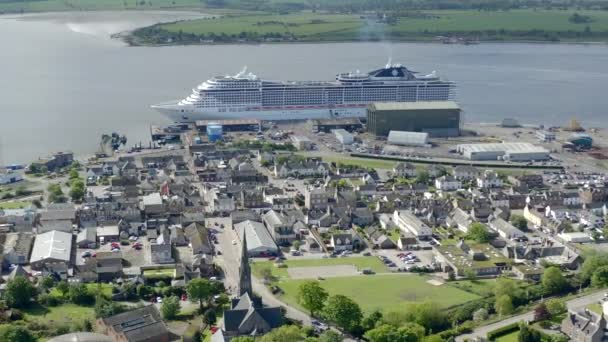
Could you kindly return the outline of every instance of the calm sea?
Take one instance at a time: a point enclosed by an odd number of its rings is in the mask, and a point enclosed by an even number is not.
[[[103,13],[76,13],[21,17],[0,17],[0,163],[25,162],[51,152],[68,149],[80,154],[95,152],[101,134],[115,131],[128,136],[130,145],[136,142],[149,142],[149,125],[168,123],[161,115],[147,107],[151,104],[183,97],[197,84],[214,75],[236,73],[244,66],[263,78],[298,80],[332,80],[337,72],[360,70],[366,71],[383,66],[389,58],[423,74],[436,70],[442,77],[458,82],[457,98],[468,122],[497,122],[506,117],[514,117],[523,122],[553,125],[566,124],[571,117],[576,117],[586,126],[608,127],[608,45],[513,44],[482,44],[473,46],[405,43],[348,43],[330,44],[145,47],[127,47],[120,41],[109,38],[110,34],[155,22],[200,16],[186,13],[131,12]]]

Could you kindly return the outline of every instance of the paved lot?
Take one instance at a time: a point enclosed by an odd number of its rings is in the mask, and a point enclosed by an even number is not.
[[[353,265],[333,265],[331,266],[300,267],[287,268],[290,278],[295,279],[314,279],[320,277],[341,277],[359,275],[357,268]]]

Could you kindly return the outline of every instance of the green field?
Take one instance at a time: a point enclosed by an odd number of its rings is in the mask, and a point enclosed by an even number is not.
[[[458,281],[450,282],[450,286],[458,288],[464,291],[472,293],[480,296],[485,297],[493,295],[495,280],[493,279],[488,279],[486,280],[464,281]]]
[[[372,159],[352,157],[330,156],[324,156],[323,160],[327,162],[339,163],[341,164],[359,166],[367,168],[382,169],[392,169],[397,162],[396,161],[384,160]]]
[[[496,342],[516,342],[518,341],[519,331],[519,330],[500,337],[496,339]]]
[[[0,202],[0,209],[20,209],[25,208],[31,206],[31,202],[23,201],[11,201],[7,202]]]
[[[377,257],[369,257],[354,257],[338,258],[316,259],[310,259],[290,260],[284,261],[288,268],[278,268],[274,266],[274,262],[268,261],[254,262],[252,265],[252,272],[258,277],[260,277],[260,270],[266,267],[270,267],[275,277],[287,278],[289,277],[287,269],[290,268],[341,265],[353,265],[359,270],[369,268],[378,273],[385,273],[389,271]]]
[[[173,268],[168,268],[166,269],[158,269],[144,270],[143,272],[143,276],[149,279],[164,278],[173,278],[175,275],[175,269]]]
[[[103,295],[109,298],[112,296],[112,284],[100,283],[88,283],[86,284],[85,284],[89,293],[93,294],[97,294],[99,292]],[[49,293],[51,296],[60,297],[62,296],[60,292],[58,291],[56,287],[51,289]]]
[[[330,295],[339,294],[345,295],[353,299],[367,312],[377,309],[385,311],[403,311],[407,309],[407,304],[425,301],[432,301],[445,308],[462,304],[480,297],[476,295],[461,290],[446,284],[439,286],[434,286],[427,283],[427,277],[410,274],[402,274],[400,275],[378,275],[329,278],[320,282]],[[285,292],[280,299],[291,305],[298,306],[296,297],[299,285],[305,280],[285,280],[279,282],[278,286]]]
[[[217,19],[203,19],[159,25],[160,29],[170,34],[179,34],[183,42],[182,33],[209,36],[237,39],[265,37],[269,34],[292,37],[299,41],[385,40],[428,40],[440,35],[452,35],[469,36],[480,39],[505,40],[553,40],[557,38],[578,40],[585,39],[591,40],[605,38],[608,34],[608,11],[546,10],[523,9],[505,11],[435,10],[423,11],[416,16],[400,17],[395,24],[380,23],[357,15],[302,12],[301,13],[280,15],[276,14],[232,17],[225,17]],[[574,12],[591,17],[590,23],[573,23],[568,19]]]

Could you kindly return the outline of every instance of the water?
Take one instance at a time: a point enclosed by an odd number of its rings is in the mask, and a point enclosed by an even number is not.
[[[147,107],[151,104],[183,97],[197,84],[215,74],[236,73],[245,65],[253,72],[265,78],[301,80],[331,80],[338,71],[360,70],[364,71],[383,66],[390,58],[424,74],[435,70],[443,77],[458,82],[457,98],[465,111],[465,119],[470,122],[496,122],[505,117],[514,117],[523,122],[554,125],[565,124],[575,115],[585,126],[608,126],[605,119],[608,100],[605,91],[608,80],[608,45],[482,44],[473,46],[405,43],[352,43],[330,44],[145,47],[127,47],[122,42],[109,38],[110,34],[157,21],[196,16],[191,14],[121,12],[56,14],[17,19],[4,17],[0,19],[0,64],[2,72],[0,80],[0,162],[26,162],[50,152],[69,149],[81,155],[95,152],[100,134],[115,131],[128,135],[130,145],[136,142],[149,142],[149,125],[169,123],[160,115]]]

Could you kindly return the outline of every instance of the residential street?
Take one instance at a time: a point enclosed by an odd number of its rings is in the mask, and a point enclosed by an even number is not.
[[[222,232],[218,234],[219,245],[219,249],[223,254],[216,259],[220,263],[225,273],[225,278],[224,283],[229,292],[234,295],[237,289],[238,277],[238,271],[240,260],[240,242],[233,246],[232,241],[239,241],[235,233],[230,225],[226,225]],[[265,305],[272,306],[283,306],[286,310],[286,315],[288,318],[300,321],[304,324],[311,325],[310,317],[306,314],[294,308],[289,306],[276,298],[261,281],[252,275],[253,288],[255,293],[259,294],[262,298]]]
[[[532,311],[503,320],[499,322],[480,327],[474,330],[474,332],[470,334],[462,335],[456,338],[456,341],[460,341],[471,340],[478,337],[485,337],[489,332],[510,324],[521,321],[529,321],[533,319],[533,312]],[[567,302],[567,307],[570,309],[574,309],[586,306],[602,300],[604,296],[604,291],[601,291],[571,300]]]

